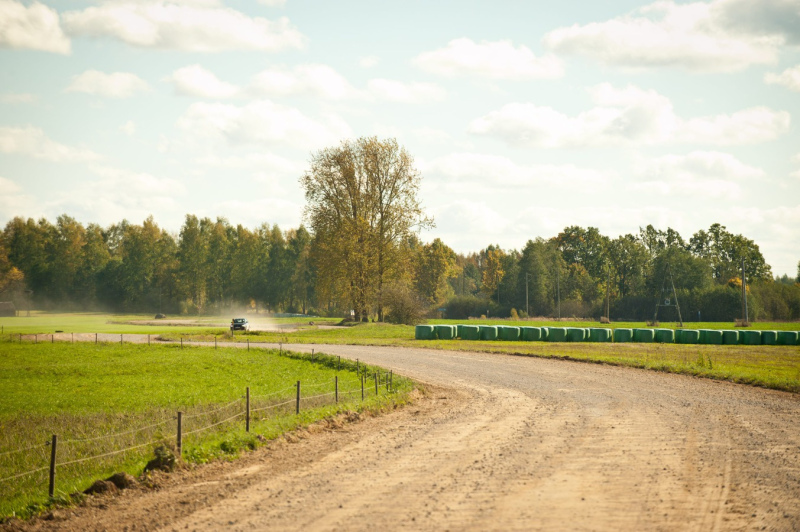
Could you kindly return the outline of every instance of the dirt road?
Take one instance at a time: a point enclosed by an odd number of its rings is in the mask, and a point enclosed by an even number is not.
[[[431,393],[414,406],[335,430],[319,427],[311,438],[301,434],[295,443],[280,442],[232,464],[217,464],[168,478],[160,491],[133,494],[57,515],[53,520],[35,524],[36,529],[287,530],[520,530],[543,529],[598,530],[800,530],[800,398],[795,395],[687,377],[599,365],[509,356],[408,349],[343,346],[313,346],[318,350],[388,367],[431,384]],[[310,350],[312,346],[291,346],[295,350]]]

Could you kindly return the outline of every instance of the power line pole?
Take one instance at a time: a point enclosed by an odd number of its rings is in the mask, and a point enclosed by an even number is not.
[[[530,274],[529,273],[525,273],[526,289],[526,317],[530,317],[529,308],[529,295],[528,280],[530,276]]]
[[[743,325],[747,325],[749,321],[749,315],[747,303],[746,290],[745,260],[743,257],[741,262],[742,276],[742,317],[744,321]]]

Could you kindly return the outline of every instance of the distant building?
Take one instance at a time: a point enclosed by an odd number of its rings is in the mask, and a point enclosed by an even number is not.
[[[0,317],[15,317],[17,314],[15,306],[13,302],[0,302]]]

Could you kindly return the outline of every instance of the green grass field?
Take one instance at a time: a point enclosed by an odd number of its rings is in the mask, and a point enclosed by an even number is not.
[[[184,459],[195,462],[234,456],[243,449],[256,447],[262,441],[257,434],[269,440],[284,432],[344,410],[377,410],[405,400],[414,383],[400,377],[393,377],[394,393],[389,394],[382,383],[377,396],[370,379],[365,401],[361,401],[361,385],[353,364],[343,361],[323,355],[313,357],[260,349],[182,347],[173,345],[91,344],[50,343],[31,344],[0,341],[0,480],[0,507],[0,516],[31,515],[53,503],[67,502],[70,494],[84,489],[94,480],[122,470],[138,475],[158,444],[175,445],[177,411],[183,412]],[[55,502],[47,500],[49,449],[45,444],[54,433],[58,435],[58,464]],[[245,432],[245,391],[250,386],[252,431]],[[295,415],[296,381],[301,381],[301,415]],[[334,376],[339,378],[340,404],[334,404]],[[16,478],[8,478],[31,470],[35,472]],[[361,365],[361,371],[378,371]],[[104,458],[90,457],[116,452]]]

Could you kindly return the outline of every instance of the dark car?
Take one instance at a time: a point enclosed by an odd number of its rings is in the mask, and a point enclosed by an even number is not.
[[[232,331],[238,330],[242,330],[246,331],[249,330],[249,321],[245,318],[233,318],[230,327]]]

